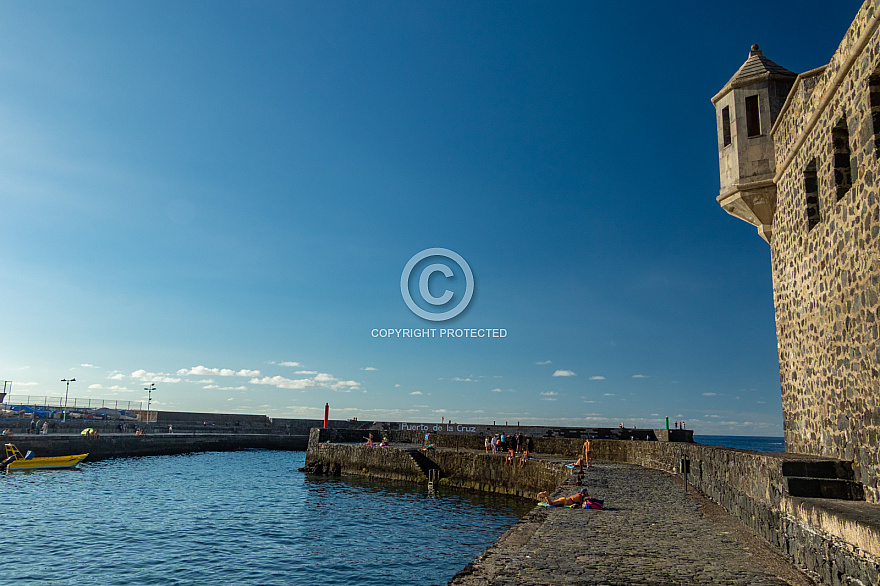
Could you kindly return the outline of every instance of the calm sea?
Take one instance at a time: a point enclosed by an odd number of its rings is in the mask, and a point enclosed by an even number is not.
[[[86,462],[80,470],[0,474],[3,499],[1,584],[32,585],[182,585],[186,584],[291,585],[379,583],[392,586],[443,584],[492,543],[534,504],[511,498],[442,489],[433,494],[419,485],[347,479],[308,477],[296,470],[304,464],[304,452],[246,451]]]
[[[694,435],[694,441],[701,444],[734,448],[752,450],[762,452],[784,452],[785,448],[784,437],[742,436],[723,436],[701,435]]]

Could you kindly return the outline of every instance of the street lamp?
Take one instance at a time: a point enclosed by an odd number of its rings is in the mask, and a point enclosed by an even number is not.
[[[148,413],[146,422],[148,426],[150,422],[150,409],[151,397],[151,393],[156,390],[156,385],[151,383],[150,386],[143,389],[148,391]]]
[[[74,378],[72,379],[61,379],[61,382],[66,382],[66,387],[64,407],[63,414],[63,422],[66,422],[67,401],[68,397],[69,387],[70,382],[74,382],[77,380]]]

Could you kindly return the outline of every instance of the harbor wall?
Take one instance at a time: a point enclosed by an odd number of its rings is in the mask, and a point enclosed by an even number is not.
[[[788,453],[764,453],[687,443],[652,441],[591,440],[595,460],[632,464],[677,475],[723,508],[801,567],[828,584],[880,584],[880,526],[874,505],[864,502],[860,484],[851,481],[852,462]],[[442,482],[451,486],[532,497],[540,490],[553,491],[572,476],[572,470],[563,466],[581,454],[582,439],[533,438],[533,458],[523,467],[505,465],[503,455],[487,454],[472,440],[480,438],[431,437],[436,449],[410,449],[425,457],[422,467],[403,449],[373,447],[355,444],[326,443],[334,435],[336,441],[358,441],[350,432],[313,430],[306,459],[306,471],[314,471],[317,465],[324,474],[358,474],[427,482],[426,468],[437,467]],[[834,491],[843,490],[849,500],[795,496],[804,486]],[[589,471],[583,483],[589,488]]]
[[[310,438],[304,470],[310,473],[333,475],[357,475],[425,483],[428,479],[429,469],[439,470],[438,481],[441,485],[532,498],[540,491],[552,491],[572,474],[562,463],[530,460],[523,466],[506,464],[504,458],[497,455],[470,451],[458,451],[438,449],[421,450],[416,444],[412,448],[368,446],[354,443],[328,443],[327,438],[350,435],[331,430],[313,429]]]
[[[39,456],[55,456],[88,453],[88,462],[110,458],[170,455],[197,452],[226,451],[234,451],[246,449],[303,450],[307,448],[308,436],[261,434],[207,434],[168,433],[164,434],[140,435],[131,434],[106,436],[91,439],[80,435],[65,435],[59,434],[14,436],[6,441],[15,445],[24,454],[29,449]]]

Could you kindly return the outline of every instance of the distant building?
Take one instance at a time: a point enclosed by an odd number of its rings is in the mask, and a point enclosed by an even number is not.
[[[757,227],[760,236],[770,244],[786,446],[788,451],[852,460],[869,502],[880,502],[880,190],[880,31],[880,0],[866,0],[828,64],[797,75],[764,57],[757,45],[753,45],[746,62],[712,100],[716,110],[721,189],[717,199],[725,211]]]

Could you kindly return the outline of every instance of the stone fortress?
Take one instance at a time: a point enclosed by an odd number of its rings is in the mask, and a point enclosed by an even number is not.
[[[757,45],[753,45],[747,60],[712,100],[716,110],[721,188],[717,200],[726,212],[756,226],[759,234],[770,245],[786,448],[790,452],[852,460],[856,479],[863,483],[867,501],[880,504],[880,189],[880,0],[865,0],[829,63],[797,75],[765,57]]]

